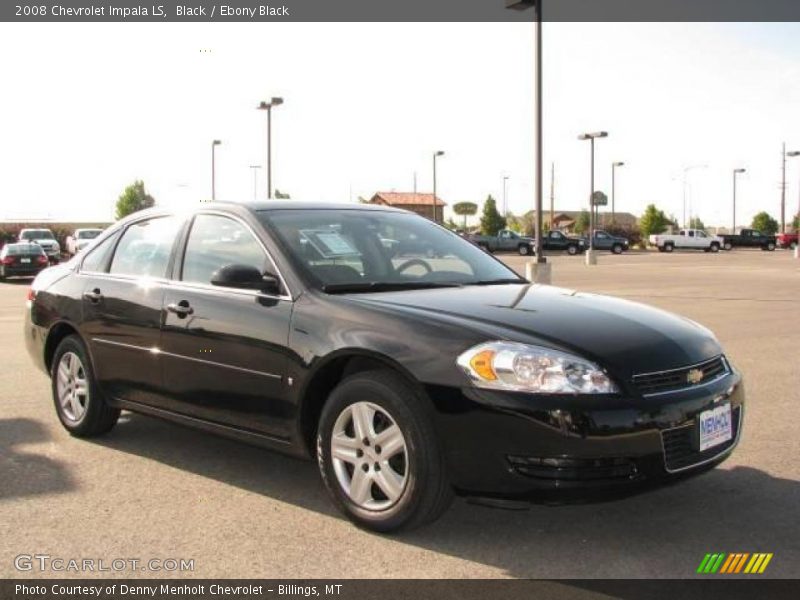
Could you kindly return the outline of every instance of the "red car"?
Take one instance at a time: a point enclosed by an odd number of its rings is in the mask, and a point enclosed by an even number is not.
[[[778,233],[776,236],[776,243],[779,248],[788,248],[795,249],[798,244],[798,232],[793,233]]]

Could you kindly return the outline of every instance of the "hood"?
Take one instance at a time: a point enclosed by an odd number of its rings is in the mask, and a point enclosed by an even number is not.
[[[636,302],[549,286],[512,284],[506,285],[392,292],[347,296],[351,301],[384,306],[411,313],[423,312],[429,318],[435,315],[481,334],[482,340],[501,339],[541,344],[570,351],[592,360],[627,379],[633,375],[687,366],[718,356],[722,351],[714,335],[707,329],[688,319]]]

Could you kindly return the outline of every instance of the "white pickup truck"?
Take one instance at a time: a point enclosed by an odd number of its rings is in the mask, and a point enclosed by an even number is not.
[[[723,246],[723,241],[720,237],[709,235],[705,231],[692,229],[685,229],[676,234],[654,234],[649,237],[650,243],[656,246],[660,252],[671,252],[676,249],[701,249],[707,252],[718,252]]]

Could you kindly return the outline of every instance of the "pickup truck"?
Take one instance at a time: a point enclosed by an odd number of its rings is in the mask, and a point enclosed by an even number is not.
[[[47,229],[31,229],[27,228],[21,230],[18,237],[18,242],[30,242],[38,244],[44,251],[50,262],[56,264],[60,261],[61,249],[56,239],[51,230]]]
[[[798,233],[796,232],[794,233],[780,233],[776,235],[776,243],[779,248],[786,248],[795,249],[798,245]]]
[[[491,253],[505,251],[515,251],[522,255],[528,255],[533,253],[534,239],[529,237],[522,236],[510,230],[502,230],[495,236],[471,235],[465,238],[478,246]]]
[[[742,229],[738,235],[732,234],[724,234],[720,236],[723,241],[723,249],[730,250],[735,247],[755,247],[770,251],[774,251],[777,244],[776,237],[771,235],[764,234],[757,230],[751,229]]]
[[[587,241],[581,238],[568,236],[560,231],[550,231],[545,236],[543,240],[543,249],[549,251],[565,251],[570,255],[576,255],[586,250],[588,246]]]
[[[625,251],[629,250],[630,246],[630,242],[627,238],[614,236],[605,231],[599,230],[595,230],[593,245],[594,250],[609,250],[615,254],[621,254]],[[588,236],[585,236],[586,244],[588,248]]]
[[[650,243],[656,246],[660,252],[671,252],[676,249],[699,249],[709,252],[718,252],[724,243],[721,237],[708,235],[705,231],[692,229],[685,229],[676,234],[654,234],[649,237]]]

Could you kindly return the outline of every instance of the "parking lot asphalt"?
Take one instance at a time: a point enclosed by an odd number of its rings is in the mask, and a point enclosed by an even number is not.
[[[769,552],[775,555],[763,577],[800,577],[800,281],[800,264],[789,253],[738,250],[727,253],[601,255],[598,266],[586,267],[580,257],[553,257],[554,285],[624,297],[680,313],[713,329],[745,379],[748,402],[742,441],[732,458],[714,471],[674,486],[610,503],[574,506],[533,506],[521,512],[480,507],[458,499],[440,521],[424,529],[389,537],[359,531],[331,508],[314,465],[142,416],[125,414],[110,435],[90,441],[70,437],[59,425],[53,409],[47,377],[33,367],[23,347],[22,317],[28,282],[0,283],[0,577],[84,576],[92,574],[20,572],[13,567],[16,555],[41,553],[63,558],[194,559],[194,572],[180,573],[121,571],[119,575],[150,576],[306,578],[408,577],[453,578],[535,577],[542,578],[691,578],[704,555],[710,552]],[[509,256],[502,259],[523,273],[525,258]]]

